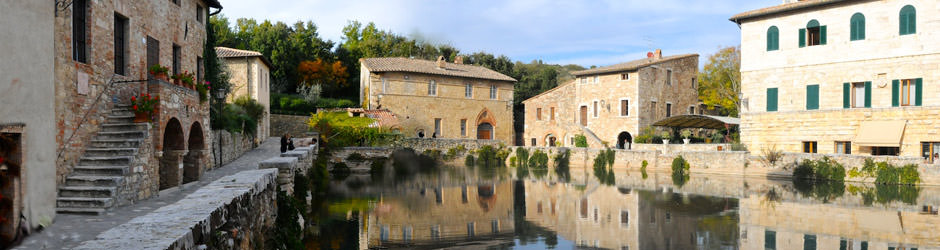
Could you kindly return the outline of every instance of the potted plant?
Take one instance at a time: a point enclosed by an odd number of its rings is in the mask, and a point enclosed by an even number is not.
[[[135,123],[146,122],[150,122],[152,114],[155,110],[159,101],[159,96],[152,97],[147,93],[137,96],[131,97],[131,108],[135,114],[134,121]]]
[[[154,76],[154,78],[159,80],[168,81],[167,76],[169,69],[158,64],[156,64],[148,68],[149,73]]]
[[[203,82],[205,83],[200,83],[196,84],[196,89],[199,94],[200,103],[203,103],[208,100],[208,96],[209,90],[211,90],[210,82],[208,81]]]
[[[189,88],[195,90],[194,78],[193,74],[187,71],[185,71],[185,72],[180,75],[182,75],[180,80],[186,88]]]
[[[671,138],[671,133],[668,131],[663,131],[661,134],[662,141],[664,145],[669,144],[669,142]]]
[[[686,129],[682,131],[681,134],[682,135],[684,144],[688,144],[690,143],[690,139],[689,138],[691,135],[691,131],[687,129]]]

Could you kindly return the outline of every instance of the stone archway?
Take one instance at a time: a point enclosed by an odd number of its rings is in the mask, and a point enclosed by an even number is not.
[[[495,119],[489,110],[484,107],[477,117],[477,139],[486,140],[495,140]]]
[[[632,136],[629,132],[623,131],[625,132],[621,132],[618,136],[616,145],[617,149],[631,149],[632,147]]]
[[[553,133],[549,133],[545,136],[544,141],[545,145],[548,147],[555,147],[556,145],[557,138],[556,137]]]
[[[494,139],[493,132],[494,129],[492,125],[488,123],[482,123],[477,126],[477,139],[484,140],[490,140]]]
[[[205,171],[204,166],[204,159],[206,155],[206,148],[204,132],[199,122],[194,122],[190,129],[187,146],[188,151],[183,160],[183,184],[199,180],[203,172]]]
[[[164,127],[166,127],[162,136],[163,140],[162,146],[163,152],[160,159],[159,176],[159,189],[162,190],[180,185],[180,166],[182,163],[182,157],[185,152],[185,144],[184,133],[180,121],[176,118],[171,118]]]

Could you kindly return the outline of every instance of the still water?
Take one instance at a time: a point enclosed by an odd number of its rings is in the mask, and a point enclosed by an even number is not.
[[[624,170],[598,174],[589,167],[571,166],[567,172],[520,170],[512,167],[494,168],[455,166],[441,166],[431,171],[408,173],[408,177],[389,178],[366,174],[344,176],[331,180],[329,196],[312,207],[320,207],[306,230],[305,244],[308,249],[334,248],[351,249],[439,249],[735,249],[940,249],[940,218],[935,207],[940,201],[940,190],[932,187],[896,187],[849,183],[833,185],[794,185],[792,181],[724,176],[693,176],[685,181],[674,181],[669,173],[643,173]]]

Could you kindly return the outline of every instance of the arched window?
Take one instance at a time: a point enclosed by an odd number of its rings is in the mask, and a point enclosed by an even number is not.
[[[767,31],[767,51],[774,51],[779,49],[779,31],[777,27],[775,26],[771,26]]]
[[[817,20],[813,19],[807,23],[806,28],[799,30],[799,47],[811,46],[820,45],[825,45],[827,38],[826,32],[827,26],[821,26]]]
[[[916,33],[916,11],[914,7],[910,5],[905,5],[907,6],[902,7],[899,14],[899,31],[900,35],[905,35],[912,34]]]
[[[850,41],[862,40],[866,39],[865,38],[865,18],[863,14],[859,13],[855,13],[850,20]]]

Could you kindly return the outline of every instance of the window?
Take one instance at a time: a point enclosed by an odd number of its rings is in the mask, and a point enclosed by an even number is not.
[[[580,202],[580,217],[583,218],[587,218],[588,216],[588,201],[586,198],[582,198]]]
[[[126,46],[127,18],[117,13],[114,13],[114,28],[113,32],[114,38],[114,56],[113,60],[114,66],[114,73],[120,75],[125,75],[126,63]]]
[[[434,240],[440,239],[440,225],[434,225],[433,227],[432,225],[430,229],[431,239]]]
[[[666,83],[667,85],[671,85],[672,83],[672,75],[673,71],[671,69],[667,69],[666,74]]]
[[[497,233],[499,232],[499,221],[497,219],[493,219],[492,221],[491,219],[491,227],[492,233],[496,234]]]
[[[627,210],[621,210],[620,215],[620,222],[622,226],[627,227],[629,223],[629,214]]]
[[[922,106],[922,81],[921,77],[916,79],[912,79],[892,80],[892,104],[894,107],[901,106]]]
[[[806,88],[806,110],[818,110],[819,108],[819,85],[807,85]]]
[[[826,45],[826,30],[827,30],[826,26],[820,26],[819,22],[815,19],[808,22],[805,29],[799,29],[799,47],[811,46],[822,45]]]
[[[859,13],[854,13],[850,20],[850,41],[862,40],[866,39],[865,38],[865,18],[863,14]]]
[[[409,226],[405,226],[403,227],[402,228],[402,238],[405,243],[410,242],[410,241],[412,238],[412,228]]]
[[[599,76],[594,76],[593,81],[593,83],[599,83]]]
[[[666,118],[671,117],[672,111],[671,113],[672,108],[672,104],[670,103],[666,103]]]
[[[871,107],[871,81],[867,82],[843,83],[843,108],[854,108]]]
[[[629,80],[629,73],[623,73],[620,75],[620,79],[623,80]]]
[[[806,234],[808,235],[804,235],[804,239],[803,250],[816,250],[816,235],[810,235]]]
[[[940,157],[940,142],[922,142],[922,157],[929,163],[935,163]]]
[[[380,240],[384,242],[389,240],[389,231],[390,233],[389,227],[388,225],[384,225],[381,227],[380,234]]]
[[[866,241],[862,241],[860,245],[861,250],[868,250],[868,242]]]
[[[74,0],[72,3],[73,12],[72,19],[72,40],[73,60],[82,63],[87,63],[87,48],[86,50],[87,37],[86,30],[88,25],[87,22],[87,12],[88,12],[86,0]]]
[[[550,120],[554,120],[555,116],[555,109],[554,107],[550,107]]]
[[[771,231],[767,230],[765,232],[764,240],[764,244],[765,250],[776,250],[776,236],[775,231]]]
[[[176,75],[181,73],[180,67],[181,61],[180,63],[181,57],[181,47],[176,44],[173,44],[172,51],[172,75]]]
[[[688,114],[695,114],[695,106],[689,106],[689,110]]]
[[[651,116],[655,121],[656,115],[657,101],[651,101],[650,106],[650,112]]]
[[[470,83],[466,83],[465,86],[465,97],[468,98],[472,98],[472,93],[473,93],[472,89],[472,85]]]
[[[620,116],[624,117],[629,116],[629,100],[623,99],[621,100],[620,101]]]
[[[580,79],[580,81],[582,84],[586,84],[587,82],[587,78],[583,77]]]
[[[442,119],[440,118],[435,118],[434,121],[434,135],[432,135],[432,138],[437,138],[441,136],[442,136],[441,125],[442,125],[441,123]]]
[[[159,45],[159,41],[153,38],[154,37],[147,36],[146,44],[147,50],[147,58],[146,60],[148,68],[154,65],[159,64],[159,56],[160,52]],[[148,75],[148,79],[153,76]]]
[[[461,119],[460,122],[460,132],[461,136],[466,136],[467,134],[467,128],[466,130],[467,123],[467,119]]]
[[[197,5],[196,12],[196,18],[198,22],[203,23],[204,23],[204,15],[205,11],[203,7],[201,5]]]
[[[496,85],[491,85],[490,90],[490,99],[494,99],[494,100],[498,98],[497,88]]]
[[[541,115],[542,111],[541,113],[541,108],[536,108],[536,120],[542,120]]]
[[[467,233],[468,237],[474,237],[475,233],[475,227],[474,222],[471,222],[467,223]]]
[[[669,212],[665,212],[664,217],[665,217],[665,221],[666,223],[670,223],[671,221],[671,213]]]
[[[529,145],[534,146],[536,146],[536,142],[537,142],[536,138],[531,138],[531,144]]]
[[[387,78],[383,77],[381,78],[382,88],[382,93],[388,93],[388,83]]]
[[[775,26],[771,26],[767,31],[767,45],[766,50],[769,51],[774,51],[779,49],[779,31],[777,27]]]
[[[593,101],[593,117],[598,117],[598,101]]]
[[[878,156],[879,155],[888,155],[897,156],[899,153],[899,147],[872,147],[872,155]]]
[[[899,17],[899,35],[907,35],[916,33],[916,11],[914,7],[910,5],[906,5],[900,10]]]
[[[180,5],[180,0],[170,0],[171,2],[177,5]]]
[[[851,142],[847,141],[836,141],[835,144],[835,153],[840,154],[851,154]]]
[[[696,78],[694,77],[692,77],[691,82],[691,88],[693,89],[697,89],[696,80]]]
[[[802,142],[803,153],[817,153],[817,142],[815,141],[806,141]]]
[[[777,105],[778,89],[776,88],[768,88],[766,92],[767,97],[766,110],[768,112],[772,112],[777,111]]]
[[[435,80],[430,80],[428,87],[428,95],[431,96],[436,96],[437,94],[437,85]]]

